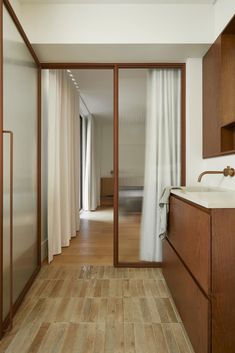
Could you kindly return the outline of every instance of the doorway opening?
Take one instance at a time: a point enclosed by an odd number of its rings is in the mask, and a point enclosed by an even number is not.
[[[146,208],[146,202],[153,193],[157,198],[166,185],[185,185],[185,113],[184,109],[185,89],[185,69],[184,64],[51,64],[44,63],[41,67],[53,73],[64,72],[71,85],[78,92],[79,108],[77,113],[79,122],[79,185],[79,232],[71,235],[62,254],[56,261],[65,261],[83,263],[103,263],[123,267],[152,267],[159,266],[161,262],[161,246],[158,235],[154,209],[150,211],[149,203],[154,203],[157,212],[158,200],[149,202]],[[154,240],[149,242],[147,236],[151,232],[154,236]],[[149,190],[148,185],[149,181],[155,189]],[[149,156],[156,149],[158,155],[152,154],[149,162]],[[162,121],[159,126],[154,125],[157,120]],[[69,247],[70,239],[75,248]],[[152,221],[152,230],[148,227]],[[163,121],[162,116],[168,118]],[[58,234],[53,230],[52,234]],[[157,184],[160,189],[156,189]]]
[[[48,127],[44,133],[47,137],[48,147],[44,154],[47,158],[42,161],[43,168],[47,169],[46,179],[43,184],[47,186],[48,191],[46,204],[48,208],[45,228],[48,232],[48,254],[49,262],[73,264],[96,264],[113,265],[113,207],[114,187],[113,164],[113,72],[109,69],[104,70],[90,69],[63,69],[44,71],[42,89],[50,94],[45,96],[49,101],[42,117],[43,125]]]

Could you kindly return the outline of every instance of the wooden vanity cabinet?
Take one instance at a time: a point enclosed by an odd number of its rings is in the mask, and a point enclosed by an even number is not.
[[[169,224],[168,238],[163,242],[163,273],[187,332],[196,353],[235,353],[235,209],[206,209],[176,196],[171,196],[170,201]]]

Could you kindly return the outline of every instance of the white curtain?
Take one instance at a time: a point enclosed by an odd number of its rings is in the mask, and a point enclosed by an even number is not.
[[[140,256],[143,261],[162,261],[162,250],[161,241],[159,238],[160,227],[159,216],[159,202],[163,189],[167,186],[180,186],[180,181],[181,129],[181,77],[180,70],[176,69],[150,69],[148,75],[147,102],[146,133],[145,174],[144,187],[143,210],[142,215]]]
[[[88,211],[94,211],[100,204],[100,184],[99,161],[99,151],[97,137],[97,124],[94,117],[91,115],[87,116],[89,117],[83,118],[83,134],[84,144],[83,159],[84,163],[83,189],[83,210]]]
[[[79,108],[79,96],[66,71],[62,70],[50,70],[49,75],[49,98],[48,135],[48,256],[49,262],[53,260],[53,255],[61,253],[61,248],[69,245],[71,237],[75,237],[79,227],[79,185],[80,133]]]
[[[86,157],[87,139],[87,118],[84,116],[82,116],[82,208],[84,211],[84,202],[85,196],[84,198],[85,182],[86,162]]]

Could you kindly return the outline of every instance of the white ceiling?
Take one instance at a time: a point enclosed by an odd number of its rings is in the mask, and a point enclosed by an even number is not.
[[[20,0],[21,3],[59,3],[72,4],[70,3],[91,4],[213,4],[218,0]]]
[[[112,70],[87,70],[71,70],[74,77],[79,85],[80,93],[91,114],[92,114],[103,121],[110,121],[113,117],[113,79]],[[125,70],[120,70],[119,75],[119,117],[121,122],[143,122],[145,117],[146,107],[146,93],[147,73],[147,69],[136,70],[134,69]],[[82,110],[85,114],[84,108],[82,103]]]
[[[80,93],[90,113],[99,118],[106,120],[112,118],[113,114],[113,77],[112,70],[71,70],[74,77],[79,86]],[[86,116],[86,109],[84,112],[84,108],[82,105],[82,111]]]

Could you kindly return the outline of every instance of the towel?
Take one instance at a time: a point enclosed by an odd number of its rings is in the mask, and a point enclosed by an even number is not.
[[[181,189],[181,187],[175,187],[171,186],[169,187],[165,187],[159,201],[159,215],[160,225],[159,238],[162,240],[166,238],[167,234],[168,217],[169,207],[169,200],[171,192],[171,190],[176,189]]]

